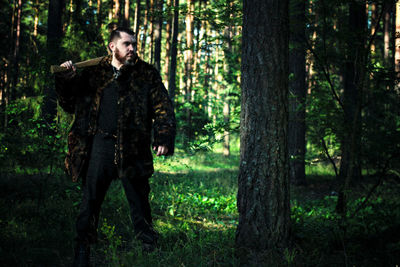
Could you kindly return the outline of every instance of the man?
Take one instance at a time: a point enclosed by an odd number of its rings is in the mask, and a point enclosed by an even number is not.
[[[80,177],[83,183],[83,198],[76,224],[77,233],[74,266],[85,266],[89,264],[90,245],[96,241],[100,208],[107,190],[112,180],[117,177],[121,179],[129,205],[136,236],[142,242],[144,251],[153,251],[157,241],[157,235],[152,226],[152,220],[148,198],[150,189],[148,180],[154,171],[150,145],[153,127],[153,147],[157,156],[173,154],[176,122],[172,104],[158,72],[154,67],[137,58],[135,34],[129,29],[117,28],[111,34],[108,46],[112,54],[103,58],[98,65],[85,68],[79,75],[71,61],[64,62],[61,66],[66,67],[67,71],[56,76],[56,87],[59,103],[66,112],[75,113],[75,120],[68,136],[68,152],[65,162],[67,171],[75,182]]]

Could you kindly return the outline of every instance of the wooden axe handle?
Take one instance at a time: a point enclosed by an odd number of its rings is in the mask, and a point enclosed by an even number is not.
[[[85,61],[74,63],[74,66],[77,68],[82,68],[96,65],[105,57],[97,57],[99,58],[90,59]],[[57,73],[62,72],[67,70],[67,68],[57,65],[51,65],[50,69],[51,73]]]

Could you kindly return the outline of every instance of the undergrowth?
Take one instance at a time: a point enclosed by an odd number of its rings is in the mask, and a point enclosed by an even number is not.
[[[238,266],[234,249],[235,230],[238,222],[236,203],[238,164],[239,158],[236,150],[231,157],[225,158],[218,150],[213,152],[201,152],[190,155],[178,152],[173,158],[155,158],[156,171],[151,180],[151,194],[150,198],[155,229],[160,233],[159,248],[153,253],[143,254],[139,243],[135,238],[128,206],[120,181],[113,182],[103,204],[99,228],[99,242],[93,246],[91,259],[95,266]],[[365,207],[353,214],[366,195],[367,181],[353,188],[348,217],[342,218],[336,214],[337,188],[332,171],[319,166],[315,169],[307,168],[309,186],[291,187],[292,246],[284,252],[286,266],[395,266],[400,263],[400,224],[399,185],[387,179],[378,189]],[[69,266],[72,261],[75,232],[74,228],[81,195],[79,184],[74,184],[63,174],[57,173],[50,177],[44,174],[1,173],[0,222],[0,266]]]

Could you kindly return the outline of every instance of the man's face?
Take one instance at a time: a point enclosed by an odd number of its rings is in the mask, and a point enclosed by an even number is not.
[[[135,60],[137,58],[136,47],[136,39],[135,37],[124,32],[121,32],[120,35],[122,37],[111,42],[109,46],[111,50],[113,53],[113,55],[120,63],[125,64],[132,64]]]

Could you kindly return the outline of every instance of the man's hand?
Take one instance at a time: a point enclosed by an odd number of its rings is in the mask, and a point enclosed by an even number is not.
[[[153,149],[155,151],[157,151],[157,155],[156,153],[157,156],[166,155],[168,152],[168,148],[165,146],[157,146],[159,147],[154,146]]]
[[[73,61],[67,61],[63,63],[60,66],[67,68],[67,70],[63,72],[59,73],[63,78],[69,80],[76,76],[76,68],[72,62]]]

